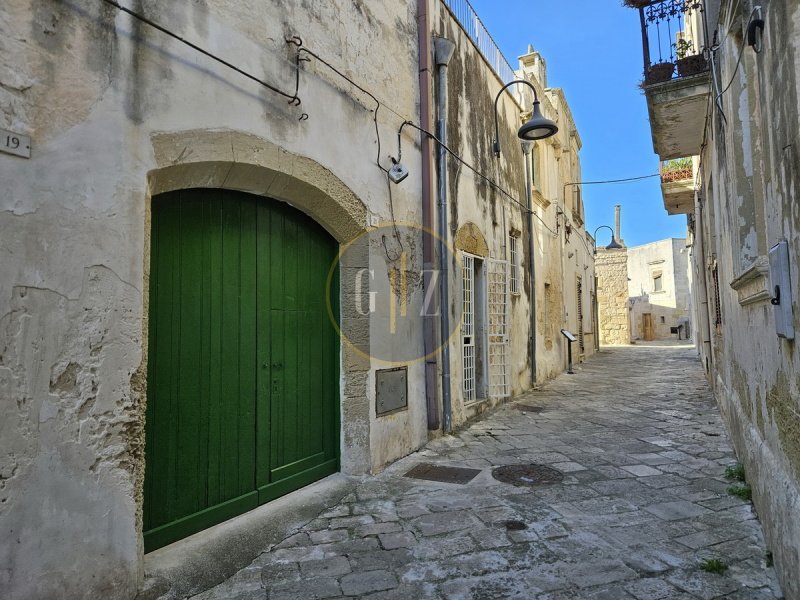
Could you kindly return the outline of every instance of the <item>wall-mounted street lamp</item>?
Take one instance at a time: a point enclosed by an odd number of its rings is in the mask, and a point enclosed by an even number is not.
[[[517,84],[521,84],[526,85],[533,90],[534,100],[531,118],[521,126],[518,132],[518,136],[521,140],[528,141],[533,141],[550,137],[556,134],[558,130],[557,124],[543,116],[540,109],[540,102],[535,88],[528,80],[515,80],[503,86],[496,96],[494,105],[495,111],[495,139],[493,145],[494,152],[496,157],[500,157],[499,127],[497,107],[499,99],[503,92],[512,85]]]
[[[596,234],[599,229],[606,228],[611,231],[611,242],[604,248],[609,249],[619,249],[624,248],[616,240],[614,230],[610,226],[602,225],[595,229],[593,238],[594,240],[594,254],[597,255],[597,249]]]

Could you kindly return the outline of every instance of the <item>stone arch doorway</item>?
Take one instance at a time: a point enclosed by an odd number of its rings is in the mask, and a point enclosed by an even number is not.
[[[267,141],[245,133],[233,131],[190,131],[153,135],[152,142],[158,167],[147,174],[151,201],[148,219],[153,221],[153,208],[166,194],[180,190],[212,189],[245,192],[266,205],[274,205],[302,216],[328,236],[337,249],[363,232],[366,219],[366,208],[357,196],[331,172],[311,159],[293,154]],[[337,415],[340,425],[337,442],[340,468],[344,473],[368,473],[370,466],[369,425],[369,405],[367,385],[368,362],[354,355],[351,347],[337,340],[341,359],[341,373],[335,386],[337,404],[341,409]],[[361,348],[369,348],[369,317],[343,310],[340,322],[342,332],[350,339],[359,338]],[[368,253],[349,253],[340,261],[339,270],[368,267]],[[346,277],[338,294],[342,298],[352,293]],[[143,369],[150,383],[149,366],[154,357],[149,357]],[[146,508],[143,495],[139,493],[138,505]],[[140,481],[147,480],[141,463]],[[146,268],[146,289],[151,274]],[[144,328],[146,336],[150,327],[149,318]],[[150,256],[146,256],[145,265],[151,264]]]

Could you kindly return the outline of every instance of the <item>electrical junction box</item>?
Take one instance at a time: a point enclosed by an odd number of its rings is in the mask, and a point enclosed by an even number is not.
[[[774,308],[774,313],[777,335],[789,340],[793,340],[795,336],[793,320],[793,304],[791,284],[788,241],[782,240],[769,250],[769,268],[770,290],[772,297],[771,302]]]

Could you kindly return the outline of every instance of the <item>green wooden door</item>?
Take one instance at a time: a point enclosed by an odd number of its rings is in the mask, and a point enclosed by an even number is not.
[[[222,190],[188,190],[160,195],[152,200],[152,224],[144,524],[145,551],[149,551],[220,522],[339,470],[339,342],[326,307],[326,281],[337,252],[337,243],[312,219],[283,203],[241,193]],[[330,288],[333,314],[338,316],[338,272]]]

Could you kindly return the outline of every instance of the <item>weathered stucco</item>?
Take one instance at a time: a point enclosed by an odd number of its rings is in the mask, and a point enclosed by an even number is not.
[[[496,158],[492,150],[494,123],[494,99],[503,84],[446,7],[440,3],[434,31],[455,43],[456,49],[448,68],[449,103],[448,146],[509,194],[504,194],[452,159],[448,162],[449,233],[458,251],[496,260],[510,261],[509,234],[520,233],[520,293],[509,295],[509,350],[511,396],[531,387],[531,359],[529,350],[531,291],[537,293],[536,328],[536,381],[543,382],[565,371],[567,354],[560,328],[566,328],[578,334],[578,301],[583,307],[584,352],[575,349],[578,360],[594,352],[594,331],[591,298],[594,277],[592,256],[582,221],[582,207],[573,207],[568,187],[569,207],[565,201],[564,183],[580,181],[580,139],[562,90],[546,88],[546,72],[540,55],[532,50],[520,58],[518,76],[527,78],[537,89],[544,114],[558,122],[558,135],[535,143],[534,195],[541,200],[534,204],[534,258],[530,256],[528,241],[529,229],[526,209],[525,158],[516,133],[533,101],[526,87],[521,97],[511,88],[498,101],[501,156]],[[463,364],[461,338],[456,334],[450,344],[454,424],[461,424],[498,402],[497,398],[465,404],[463,393]],[[460,259],[454,255],[450,268],[459,275],[450,280],[451,315],[459,315],[463,294]],[[529,266],[532,259],[536,261],[536,281],[530,281]],[[577,299],[577,276],[582,277],[582,297]]]
[[[32,136],[30,160],[0,153],[0,175],[5,192],[0,201],[0,411],[0,597],[13,599],[59,597],[132,598],[143,577],[142,506],[147,360],[150,197],[184,188],[222,188],[242,191],[289,204],[317,220],[341,245],[341,470],[355,474],[369,474],[427,441],[424,365],[421,359],[423,350],[421,317],[408,319],[387,336],[392,299],[402,296],[410,315],[420,315],[423,307],[421,215],[422,161],[419,132],[407,127],[402,134],[402,161],[411,174],[398,186],[386,181],[402,121],[419,119],[416,0],[390,3],[200,0],[186,4],[136,0],[125,5],[292,96],[296,88],[299,105],[104,3],[37,0],[0,6],[0,127]],[[564,198],[564,182],[580,181],[580,139],[561,90],[545,88],[543,62],[529,59],[520,71],[537,86],[544,111],[559,122],[560,134],[536,145],[534,255],[521,243],[520,294],[510,302],[511,393],[531,387],[528,342],[531,291],[537,292],[537,378],[542,381],[563,371],[567,359],[559,328],[576,330],[578,301],[583,308],[587,355],[593,347],[590,298],[593,269],[579,202]],[[491,153],[494,98],[502,83],[440,2],[437,7],[433,30],[457,43],[449,73],[451,148],[525,204],[525,165],[516,132],[530,99],[504,94],[500,105],[502,158]],[[472,251],[507,261],[509,231],[527,239],[527,218],[521,206],[451,160],[449,166],[450,241],[466,222],[474,225]],[[390,415],[376,417],[375,371],[399,362],[408,367],[408,408]],[[459,347],[453,345],[454,423],[460,424],[492,403],[462,404]],[[364,271],[389,295],[371,313],[362,311],[356,282]],[[296,71],[299,41],[342,73],[305,53]],[[450,296],[458,303],[461,282],[455,269]],[[527,266],[534,259],[537,279],[530,282]],[[576,276],[583,278],[582,298],[576,298]],[[397,232],[392,222],[413,225]],[[401,274],[410,285],[396,285]]]
[[[0,380],[3,417],[0,424],[0,596],[7,598],[74,597],[132,598],[142,575],[141,501],[149,230],[149,198],[156,193],[188,187],[218,187],[241,190],[289,203],[312,216],[343,244],[367,229],[368,219],[387,222],[392,214],[384,173],[376,167],[375,104],[318,61],[300,64],[300,107],[103,3],[36,2],[4,4],[0,10],[0,126],[32,136],[31,159],[0,155],[0,176],[5,186],[0,215],[4,255],[0,275]],[[259,3],[258,9],[224,0],[177,6],[135,1],[131,8],[281,89],[294,91],[294,48],[284,38],[299,34],[306,45],[334,64],[352,67],[362,86],[381,92],[391,79],[391,109],[412,118],[417,108],[415,1],[372,7],[358,1],[299,6],[289,2]],[[375,426],[373,384],[375,364],[342,345],[342,470],[363,474],[413,450],[426,440],[422,369],[409,368],[409,410],[393,417],[392,424]],[[412,173],[405,185],[392,190],[396,218],[419,222],[420,154],[414,143],[407,143],[402,157]],[[368,267],[384,273],[389,269],[379,240],[363,253],[348,253],[341,273]],[[342,301],[342,328],[369,352],[370,321]],[[382,140],[392,140],[402,119],[383,109],[377,124]],[[352,297],[352,280],[342,276],[342,297]],[[407,331],[407,343],[421,345],[421,330]],[[331,30],[331,20],[348,25]],[[390,76],[383,65],[395,65]]]
[[[776,0],[735,2],[724,0],[711,2],[706,10],[724,42],[714,56],[720,80],[732,83],[706,124],[706,144],[699,159],[698,179],[701,183],[689,229],[693,243],[691,259],[698,350],[714,384],[716,396],[753,489],[753,497],[787,597],[800,598],[800,521],[800,391],[800,357],[795,342],[777,337],[766,258],[768,249],[784,238],[789,244],[794,328],[800,326],[800,268],[800,204],[796,201],[800,185],[800,163],[796,149],[800,140],[800,76],[800,4]],[[748,21],[757,3],[765,26],[761,51],[757,54],[747,45],[738,61]]]

